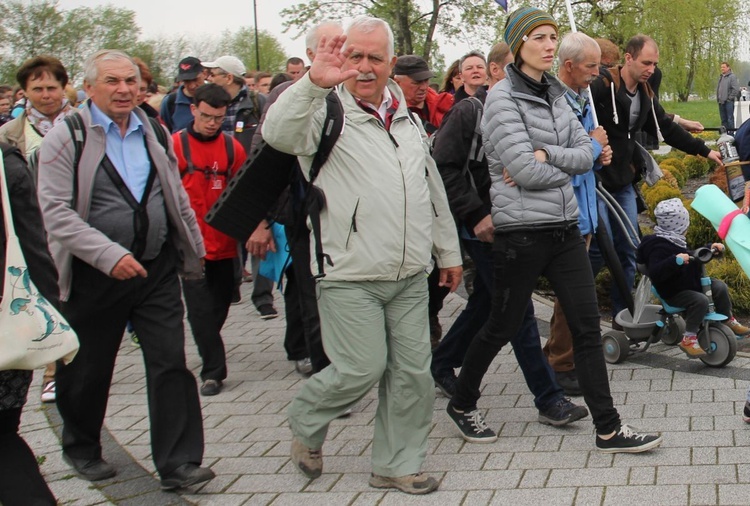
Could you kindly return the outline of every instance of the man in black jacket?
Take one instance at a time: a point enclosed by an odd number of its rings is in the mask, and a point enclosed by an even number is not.
[[[613,153],[612,164],[599,172],[603,186],[617,200],[635,229],[638,230],[635,182],[639,181],[646,162],[633,136],[641,130],[665,141],[669,145],[691,154],[704,156],[721,164],[721,155],[709,149],[702,140],[694,137],[682,128],[665,112],[647,81],[654,72],[659,59],[658,47],[653,39],[644,35],[636,35],[626,44],[624,65],[602,70],[600,76],[589,86],[599,121],[606,131]],[[627,286],[632,290],[635,274],[635,254],[622,227],[610,219],[607,207],[600,201],[598,210],[611,237],[624,271]],[[612,293],[613,316],[626,307],[626,297],[613,286]],[[593,240],[590,252],[593,270],[596,274],[604,264],[598,246]]]

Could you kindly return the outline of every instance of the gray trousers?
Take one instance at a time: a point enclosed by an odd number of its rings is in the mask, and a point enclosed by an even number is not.
[[[331,364],[308,380],[290,405],[288,412],[292,433],[305,445],[314,449],[322,448],[330,422],[363,397],[379,382],[378,395],[372,450],[372,472],[383,476],[396,477],[419,472],[427,451],[427,437],[430,430],[434,398],[434,387],[430,371],[431,352],[429,339],[427,282],[426,275],[421,274],[399,281],[366,281],[360,282],[322,281],[318,282],[319,306],[323,344]]]

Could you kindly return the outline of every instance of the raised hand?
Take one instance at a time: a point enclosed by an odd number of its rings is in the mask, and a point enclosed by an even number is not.
[[[342,67],[354,48],[350,47],[343,51],[341,50],[346,39],[346,35],[335,36],[328,40],[325,36],[321,37],[314,60],[309,71],[309,76],[312,83],[323,88],[331,88],[351,78],[356,77],[359,73],[356,69],[342,70]]]

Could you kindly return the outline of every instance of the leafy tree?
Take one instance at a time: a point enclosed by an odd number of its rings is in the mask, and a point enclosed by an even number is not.
[[[364,14],[381,18],[388,22],[394,33],[395,51],[397,55],[410,54],[419,54],[428,61],[438,62],[434,59],[439,57],[439,51],[434,38],[439,33],[448,40],[459,39],[475,42],[477,46],[486,46],[488,42],[496,40],[499,28],[504,20],[503,12],[494,0],[366,0],[341,1],[335,0],[310,0],[281,11],[286,31],[295,30],[297,37],[303,34],[313,25],[325,19],[337,19]]]
[[[238,57],[245,65],[248,71],[258,69],[272,73],[283,71],[288,57],[282,45],[275,37],[265,30],[258,30],[258,44],[260,63],[256,62],[255,33],[253,27],[242,27],[235,32],[224,32],[219,44],[219,54],[215,55],[228,54]]]
[[[85,58],[97,50],[107,48],[129,50],[135,46],[141,29],[135,25],[135,12],[129,9],[107,6],[92,8],[84,7],[68,10],[60,10],[57,0],[41,0],[30,2],[19,0],[0,0],[0,9],[3,13],[3,24],[0,30],[0,79],[5,82],[13,82],[17,68],[25,59],[42,54],[47,54],[60,58],[74,83],[82,78],[82,68]]]

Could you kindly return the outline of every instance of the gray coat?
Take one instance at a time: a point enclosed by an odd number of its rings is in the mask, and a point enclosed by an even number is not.
[[[494,86],[488,95],[482,122],[483,141],[492,181],[490,192],[493,223],[497,231],[553,228],[577,223],[578,209],[570,176],[590,171],[593,162],[593,149],[590,139],[565,99],[565,88],[554,76],[544,74],[551,85],[547,93],[551,103],[534,95],[520,76],[512,63],[506,68],[507,78]],[[547,153],[547,163],[535,160],[534,151],[542,149]],[[510,186],[503,181],[503,169],[507,169],[516,186]]]
[[[76,208],[71,207],[74,189],[74,146],[68,126],[63,123],[57,125],[46,135],[41,147],[38,196],[49,238],[50,249],[60,274],[60,300],[68,301],[72,276],[72,261],[73,255],[108,275],[119,260],[131,252],[88,224],[89,213],[95,176],[105,155],[106,141],[104,129],[99,125],[92,125],[90,109],[87,104],[80,111],[86,130],[86,139],[77,173],[78,177]],[[169,235],[178,253],[180,272],[187,277],[199,277],[203,273],[200,259],[206,255],[203,240],[187,195],[181,182],[173,147],[172,139],[169,135],[167,153],[157,139],[144,112],[137,107],[134,112],[144,125],[147,148],[154,162],[161,185],[170,226]]]

